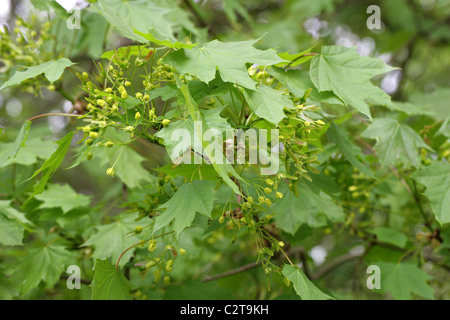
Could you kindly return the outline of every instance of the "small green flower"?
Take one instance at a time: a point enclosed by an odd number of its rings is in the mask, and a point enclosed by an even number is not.
[[[136,112],[135,115],[135,119],[138,120],[141,118],[141,114],[138,112]]]
[[[140,234],[142,232],[143,228],[142,226],[136,226],[135,228],[135,232],[136,234]]]
[[[93,139],[96,139],[98,136],[98,132],[92,131],[89,132],[89,137]]]
[[[107,103],[103,99],[99,99],[95,102],[98,102],[96,103],[102,107],[105,107]]]

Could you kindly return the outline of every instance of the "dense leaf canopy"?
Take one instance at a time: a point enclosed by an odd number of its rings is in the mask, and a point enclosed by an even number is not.
[[[105,0],[79,1],[74,9],[64,1],[7,1],[0,16],[0,299],[109,299],[286,299],[299,300],[380,299],[449,299],[450,237],[450,1],[388,0],[371,7],[373,1],[307,0],[211,0],[205,1],[145,0]],[[79,267],[80,290],[67,290],[68,266]]]

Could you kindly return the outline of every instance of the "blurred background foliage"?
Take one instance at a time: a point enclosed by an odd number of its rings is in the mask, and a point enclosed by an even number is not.
[[[336,44],[348,47],[354,46],[360,55],[380,58],[390,65],[400,68],[374,80],[392,97],[394,111],[381,107],[371,109],[373,116],[397,119],[411,127],[442,157],[449,157],[449,124],[442,125],[442,119],[450,117],[450,0],[391,0],[387,1],[351,0],[239,0],[159,1],[154,2],[172,10],[169,17],[184,27],[178,31],[178,39],[188,37],[200,43],[215,38],[225,42],[261,38],[255,46],[262,49],[272,48],[293,54],[312,48],[317,53],[322,45]],[[336,189],[345,205],[348,232],[339,227],[313,228],[303,225],[295,235],[283,234],[293,246],[301,246],[297,256],[306,255],[306,261],[321,286],[330,289],[336,298],[375,299],[392,297],[367,290],[365,268],[372,261],[398,261],[405,253],[389,246],[368,245],[361,251],[356,224],[371,221],[390,220],[390,226],[407,236],[412,248],[423,247],[423,267],[433,276],[434,298],[448,300],[450,286],[448,269],[450,234],[448,226],[442,227],[439,235],[426,233],[415,199],[409,194],[395,174],[386,174],[385,179],[377,181],[362,179],[343,158],[327,158],[332,152],[323,135],[319,138],[325,145],[325,153],[320,156],[324,162],[328,161],[336,182],[327,187]],[[7,61],[14,50],[0,41],[0,83],[5,81],[15,72],[17,65],[30,66],[61,57],[68,57],[90,72],[96,70],[93,62],[105,51],[133,43],[114,30],[101,15],[87,8],[88,4],[82,1],[0,0],[0,24],[12,31],[25,22],[30,30],[44,31],[48,38],[15,55],[16,65],[10,66]],[[191,236],[194,231],[181,234],[185,249],[194,253],[174,268],[175,278],[188,275],[193,278],[181,286],[170,286],[164,290],[143,290],[136,293],[136,297],[179,299],[210,298],[296,298],[292,291],[286,290],[279,279],[272,280],[273,289],[269,292],[263,271],[258,268],[216,281],[203,283],[198,281],[204,273],[216,273],[255,261],[244,252],[245,244],[230,248],[220,232],[206,238]],[[58,218],[56,225],[51,210],[37,219],[48,226],[46,234],[32,234],[29,238],[43,242],[51,238],[51,228],[66,227],[67,236],[75,236],[74,244],[83,245],[92,230],[91,225],[122,212],[121,200],[133,201],[147,191],[126,191],[121,182],[105,178],[106,165],[95,158],[90,162],[84,162],[74,170],[57,170],[52,182],[68,184],[79,194],[90,196],[90,206],[81,206],[77,210],[90,210],[89,218],[76,219],[76,213]],[[66,72],[63,80],[52,86],[31,82],[0,92],[0,153],[11,145],[24,121],[36,115],[51,112],[70,112],[80,104],[79,82],[75,75]],[[57,146],[49,141],[60,139],[75,122],[69,118],[55,117],[41,118],[32,125],[27,145],[13,162],[4,164],[0,169],[0,199],[22,205],[26,199],[23,193],[33,185],[28,179]],[[17,296],[7,285],[19,262],[28,252],[20,247],[0,246],[0,299]],[[168,163],[162,149],[138,140],[133,146],[139,157],[127,166],[142,165],[149,171]],[[42,285],[36,290],[27,293],[26,298],[90,298],[90,290],[85,284],[80,292],[67,290],[63,282],[49,289]],[[365,120],[351,114],[343,127],[370,159],[371,146],[360,138]],[[374,4],[381,8],[381,30],[370,30],[366,27],[367,7]],[[81,8],[81,29],[69,30],[65,23],[72,15],[68,10],[77,6]],[[83,271],[86,279],[92,278],[92,265],[87,261]],[[325,110],[338,117],[344,117],[347,110]],[[152,279],[131,278],[140,280],[139,287],[150,285]],[[427,259],[438,259],[439,268],[428,265]],[[62,168],[67,168],[74,161],[68,155]],[[82,248],[82,256],[91,256],[91,248]],[[35,200],[26,204],[30,210],[38,205]],[[347,190],[357,184],[359,194]],[[309,62],[298,67],[308,71]],[[424,242],[427,237],[440,243]],[[138,272],[132,268],[127,276]],[[428,161],[426,155],[422,155],[421,161]]]

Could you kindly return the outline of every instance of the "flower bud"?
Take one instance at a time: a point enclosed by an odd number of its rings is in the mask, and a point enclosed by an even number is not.
[[[92,131],[89,132],[89,137],[95,139],[98,137],[98,132]]]
[[[99,99],[95,102],[98,102],[96,103],[102,107],[105,107],[106,106],[106,102],[104,100],[100,99]]]
[[[149,243],[148,247],[148,251],[150,252],[154,252],[156,249],[157,248],[156,243],[154,240],[151,240]]]

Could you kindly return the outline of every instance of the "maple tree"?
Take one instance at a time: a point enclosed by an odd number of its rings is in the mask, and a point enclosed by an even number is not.
[[[338,0],[304,1],[270,1],[266,8],[254,1],[173,1],[105,0],[91,1],[80,11],[80,29],[66,28],[66,22],[74,17],[55,1],[32,0],[28,19],[13,15],[0,34],[0,110],[2,129],[0,147],[0,299],[314,299],[449,299],[450,235],[450,130],[448,60],[450,8],[447,1],[438,1],[430,8],[417,1],[394,0],[381,6],[386,30],[377,33],[365,28],[367,1],[356,1],[351,7]],[[82,282],[81,290],[67,289],[67,266],[80,266]],[[240,146],[226,135],[230,132],[269,132],[268,140],[244,138]],[[371,290],[366,284],[370,264],[381,268],[381,287]],[[371,52],[361,53],[363,41],[343,46],[341,39],[373,39]],[[383,80],[401,71],[401,80],[392,92],[383,88]],[[276,160],[277,171],[261,171]],[[307,27],[315,23],[319,36]],[[251,162],[253,150],[260,161]],[[400,20],[395,12],[408,12]]]

